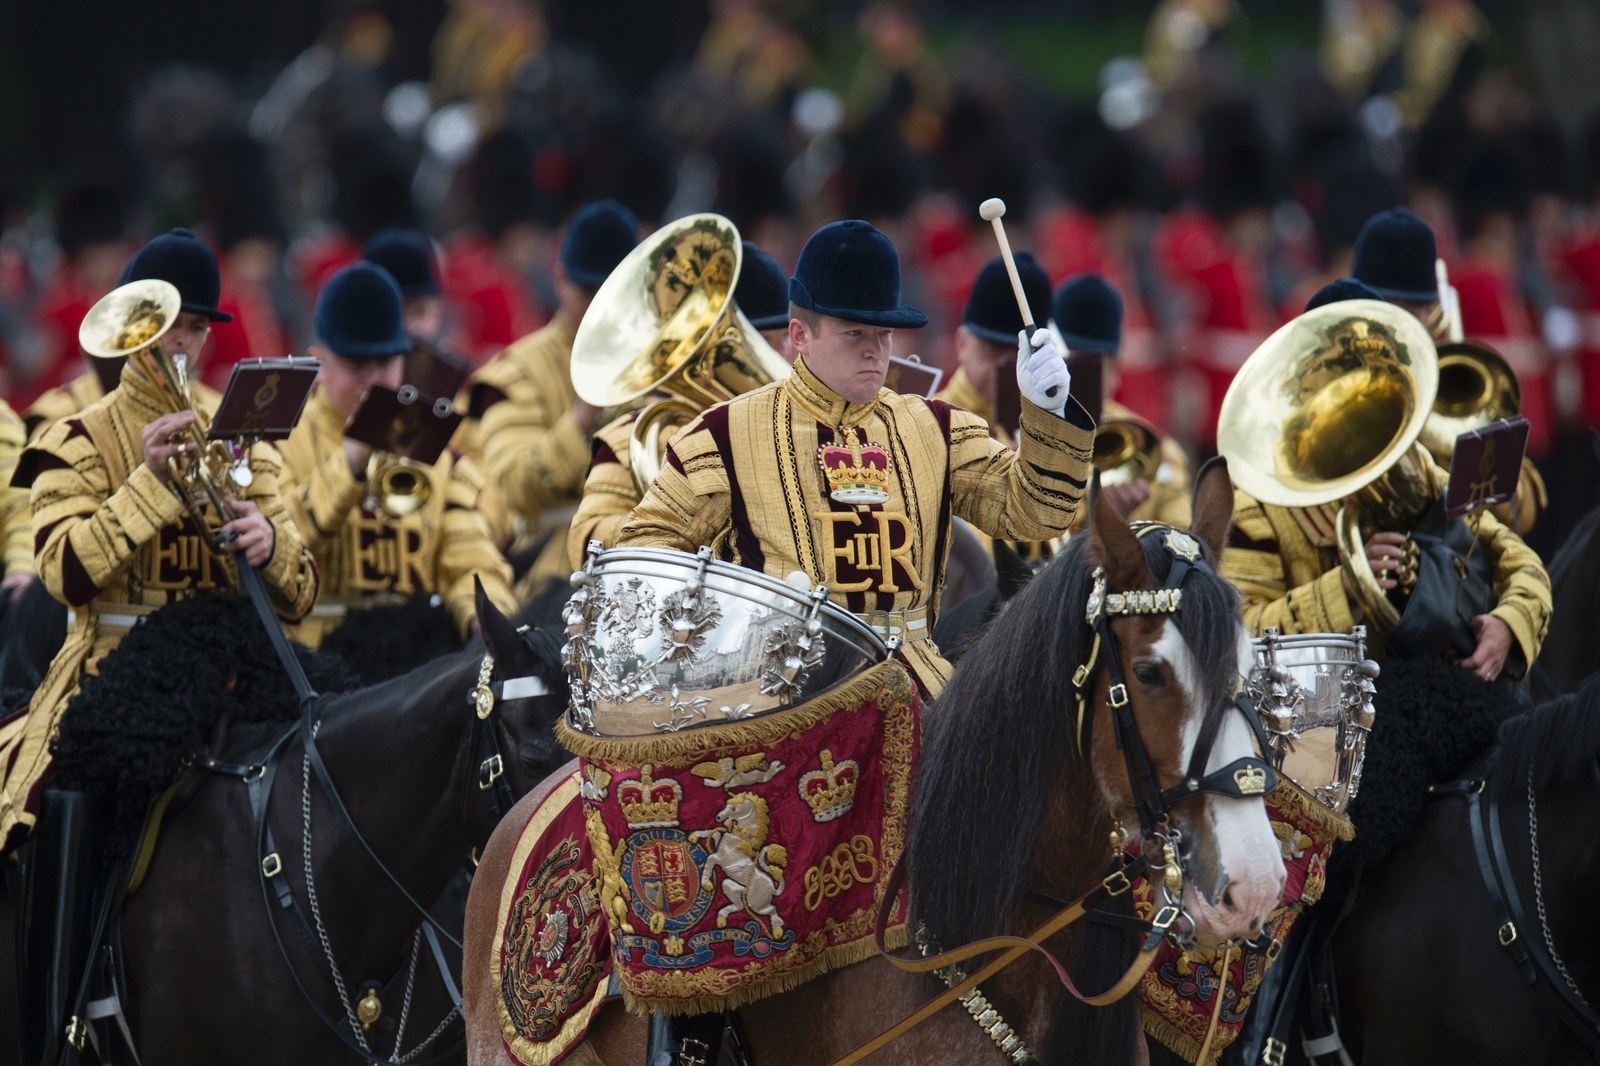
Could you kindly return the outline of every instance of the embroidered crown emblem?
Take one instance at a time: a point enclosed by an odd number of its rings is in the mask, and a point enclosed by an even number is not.
[[[799,782],[800,793],[813,812],[813,821],[820,823],[836,819],[848,812],[852,806],[859,780],[859,766],[855,761],[846,759],[835,765],[830,750],[825,749],[820,753],[821,768],[802,775]]]
[[[852,439],[846,444],[829,444],[818,447],[818,463],[829,484],[831,498],[841,503],[862,504],[884,503],[889,497],[887,490],[891,463],[887,450],[881,445]]]
[[[1264,795],[1266,791],[1266,773],[1260,766],[1251,766],[1236,770],[1233,775],[1236,787],[1242,796]]]
[[[653,828],[669,828],[677,826],[683,790],[676,780],[669,777],[658,782],[652,778],[652,767],[647,763],[641,770],[641,777],[637,780],[629,780],[617,785],[615,790],[620,808],[630,829]]]

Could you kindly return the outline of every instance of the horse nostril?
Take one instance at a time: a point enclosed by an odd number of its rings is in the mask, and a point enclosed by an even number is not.
[[[1221,902],[1224,908],[1232,910],[1237,908],[1233,896],[1233,886],[1229,885],[1223,892]]]

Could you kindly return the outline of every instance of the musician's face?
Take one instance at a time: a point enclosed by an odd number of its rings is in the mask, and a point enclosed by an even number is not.
[[[1016,352],[1015,345],[1003,345],[980,337],[963,326],[956,333],[956,347],[958,362],[977,393],[993,402],[995,369],[1001,359]]]
[[[872,400],[884,383],[892,350],[893,332],[891,328],[852,322],[824,315],[819,317],[818,326],[814,332],[799,318],[790,321],[790,338],[796,352],[819,379],[846,400],[853,403],[866,403]]]
[[[403,356],[398,355],[380,359],[348,359],[334,354],[324,348],[316,347],[314,351],[321,361],[321,385],[330,405],[347,419],[358,409],[365,393],[374,386],[381,385],[391,388],[399,388],[403,370]]]
[[[204,315],[190,312],[181,312],[173,325],[161,339],[162,348],[168,356],[185,355],[189,378],[196,378],[201,353],[209,336],[212,321]]]

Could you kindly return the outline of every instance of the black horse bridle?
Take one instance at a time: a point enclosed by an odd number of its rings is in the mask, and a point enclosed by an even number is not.
[[[1170,808],[1186,800],[1209,794],[1242,799],[1267,795],[1276,785],[1276,774],[1270,765],[1255,756],[1244,756],[1208,774],[1205,769],[1220,728],[1199,738],[1182,782],[1170,788],[1162,789],[1133,715],[1117,640],[1110,623],[1114,616],[1174,614],[1181,610],[1184,580],[1193,572],[1216,576],[1193,535],[1160,523],[1137,522],[1132,530],[1140,540],[1159,535],[1170,562],[1161,588],[1118,592],[1109,592],[1104,567],[1095,567],[1085,617],[1095,636],[1088,657],[1076,670],[1072,681],[1077,692],[1077,734],[1079,750],[1083,752],[1089,718],[1087,710],[1095,668],[1103,652],[1110,683],[1107,696],[1117,745],[1123,754],[1144,839],[1166,839],[1172,832]],[[1243,716],[1265,752],[1269,747],[1258,715],[1241,685],[1231,703]]]
[[[195,767],[244,781],[254,819],[259,881],[270,927],[281,956],[301,996],[325,1027],[349,1049],[376,1066],[403,1066],[369,1051],[344,1031],[349,1024],[325,1013],[301,978],[276,919],[276,912],[285,913],[300,942],[315,959],[324,949],[290,888],[268,816],[272,786],[289,740],[300,737],[305,757],[344,826],[371,861],[421,918],[421,928],[454,1009],[459,1009],[462,998],[443,953],[442,941],[462,950],[462,942],[402,885],[357,828],[322,758],[314,737],[321,719],[314,711],[317,697],[294,659],[290,675],[300,695],[301,721],[275,739],[260,762],[242,765],[206,758],[195,761]],[[491,830],[517,801],[504,772],[505,761],[493,715],[501,702],[535,698],[551,693],[550,685],[535,674],[493,681],[494,657],[484,653],[477,683],[466,698],[474,713],[463,757],[477,763],[476,775],[458,770],[456,776],[462,781],[461,818],[468,839],[474,838],[470,823],[475,782]]]

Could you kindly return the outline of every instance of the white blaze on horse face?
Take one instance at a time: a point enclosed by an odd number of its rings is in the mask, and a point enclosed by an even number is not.
[[[1185,878],[1184,908],[1195,922],[1197,932],[1221,937],[1254,936],[1281,899],[1285,876],[1281,853],[1261,799],[1208,795],[1186,802],[1200,805],[1216,851],[1216,903],[1195,888],[1192,878]],[[1192,709],[1182,724],[1182,767],[1191,765],[1204,708],[1198,667],[1174,620],[1167,621],[1160,639],[1151,648],[1152,654],[1168,662]],[[1240,714],[1231,711],[1223,718],[1207,760],[1204,773],[1210,774],[1236,760],[1255,754],[1253,733]],[[1251,666],[1251,644],[1247,632],[1240,625],[1237,642],[1240,672],[1247,673]]]

